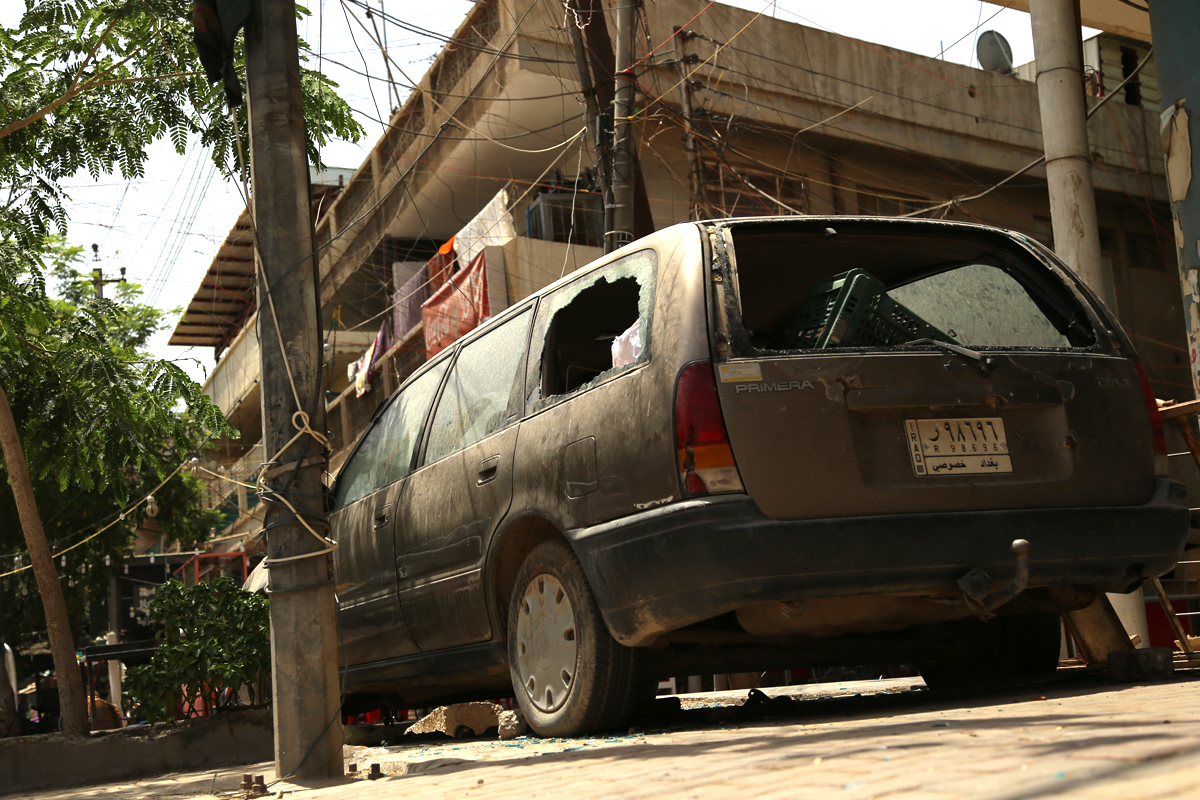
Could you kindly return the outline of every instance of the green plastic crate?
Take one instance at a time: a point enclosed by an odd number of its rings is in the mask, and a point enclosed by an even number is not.
[[[888,296],[885,285],[866,271],[855,269],[835,276],[813,286],[787,338],[786,349],[825,349],[833,347],[860,347],[896,345],[922,338],[933,338],[951,343],[955,340]]]

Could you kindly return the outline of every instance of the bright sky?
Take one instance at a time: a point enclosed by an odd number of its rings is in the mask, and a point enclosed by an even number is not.
[[[90,252],[92,242],[100,245],[100,264],[108,277],[116,277],[121,266],[126,268],[128,280],[143,284],[147,301],[167,309],[186,306],[243,204],[237,187],[219,176],[203,150],[195,144],[181,157],[167,141],[153,145],[144,180],[127,182],[113,175],[94,182],[86,173],[68,183],[70,224],[69,240]],[[997,30],[1010,41],[1016,65],[1034,60],[1029,15],[976,0],[923,0],[902,3],[891,0],[781,0],[771,6],[779,18],[894,47],[963,64],[974,64],[974,45],[979,31]],[[326,56],[372,74],[385,76],[383,56],[348,15],[362,9],[333,0],[308,0],[313,13],[300,30],[301,36]],[[330,166],[357,168],[384,127],[371,118],[384,118],[396,99],[387,99],[384,82],[368,80],[330,63],[326,70],[340,85],[341,94],[356,111],[368,134],[357,144],[338,142],[325,149],[324,160]],[[370,0],[407,23],[450,35],[472,4],[467,0],[428,4],[393,0]],[[390,54],[414,79],[422,76],[442,43],[393,28],[386,33]],[[200,381],[213,364],[212,348],[185,349],[166,346],[170,330],[154,338],[153,349],[161,358],[198,358],[183,365]],[[8,3],[0,13],[0,23],[15,25],[18,3]],[[732,0],[732,4],[758,11],[764,4],[747,0]],[[1085,28],[1085,38],[1096,33]]]

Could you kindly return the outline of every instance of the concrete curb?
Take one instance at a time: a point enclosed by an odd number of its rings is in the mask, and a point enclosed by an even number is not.
[[[166,726],[128,728],[86,738],[49,734],[0,740],[0,795],[43,789],[83,785],[271,760],[274,756],[272,716],[269,708],[225,713]]]

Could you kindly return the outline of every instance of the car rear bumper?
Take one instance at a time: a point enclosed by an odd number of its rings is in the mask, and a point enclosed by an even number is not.
[[[1015,571],[1010,542],[1023,537],[1031,543],[1029,586],[1084,585],[1117,589],[1170,570],[1180,555],[1190,526],[1184,485],[1159,477],[1151,500],[1143,506],[1001,510],[893,515],[811,520],[777,520],[766,517],[746,494],[681,502],[566,534],[578,554],[605,619],[614,637],[626,645],[649,645],[658,635],[755,603],[779,600],[951,589],[968,570],[979,566],[995,579],[1007,581]]]

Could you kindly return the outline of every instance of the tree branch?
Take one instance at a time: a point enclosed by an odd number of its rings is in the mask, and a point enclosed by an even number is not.
[[[130,55],[108,68],[91,77],[83,84],[78,84],[78,76],[68,91],[36,112],[23,119],[11,123],[0,130],[1,139],[40,120],[85,90],[97,86],[142,80],[149,80],[154,78],[117,79],[109,81],[102,81],[98,79],[110,73],[130,60],[134,56]]]
[[[77,88],[73,85],[68,91],[38,111],[21,120],[11,123],[0,130],[0,138],[3,138],[40,120],[70,100],[80,92],[82,88]]]
[[[84,72],[95,56],[103,42],[116,24],[116,20],[111,21],[90,51],[77,72],[68,93],[76,87]]]

